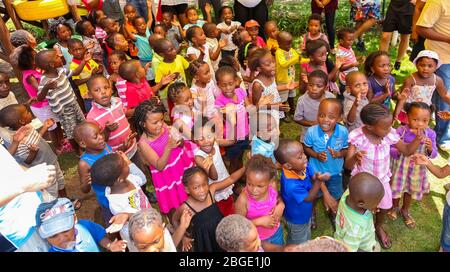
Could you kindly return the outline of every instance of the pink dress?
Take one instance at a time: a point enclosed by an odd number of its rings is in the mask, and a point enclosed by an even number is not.
[[[173,115],[173,120],[179,119],[191,130],[194,125],[194,120],[193,116],[189,116],[181,113],[179,113],[174,110],[173,112],[175,112]],[[191,158],[194,159],[194,153],[197,151],[198,147],[194,142],[189,139],[183,134],[184,144],[186,154]]]
[[[258,201],[252,198],[250,194],[247,189],[247,197],[248,207],[246,217],[250,220],[252,220],[260,217],[269,215],[272,210],[276,207],[278,194],[273,187],[269,185],[268,196],[266,200],[262,201]],[[259,226],[256,227],[261,240],[265,240],[273,236],[277,231],[279,227],[279,223],[278,225],[271,229]]]
[[[150,169],[158,203],[161,212],[167,214],[172,209],[178,208],[188,198],[182,181],[182,177],[185,170],[195,165],[192,159],[188,157],[183,147],[175,147],[171,152],[166,166],[162,171],[158,171],[154,166],[150,165]],[[153,141],[145,141],[156,153],[160,158],[163,154],[166,146],[169,140],[169,131],[166,125],[164,131],[158,138]]]
[[[30,97],[36,97],[37,95],[37,89],[36,89],[26,80],[31,76],[33,76],[39,83],[41,78],[42,74],[38,72],[35,70],[31,69],[29,70],[24,70],[23,73],[23,84],[25,89]],[[34,102],[31,106],[37,108],[41,108],[47,106],[48,106],[48,101],[49,100],[45,99],[41,101]]]
[[[390,183],[391,172],[390,167],[390,146],[396,144],[400,139],[400,137],[392,127],[390,133],[382,139],[380,144],[373,144],[366,136],[363,131],[364,126],[356,129],[350,132],[348,139],[351,144],[355,146],[357,151],[367,151],[360,166],[356,163],[350,175],[353,176],[361,172],[366,172],[378,177],[380,181],[383,185],[385,190],[385,194],[378,207],[382,209],[390,209],[392,206],[392,193]]]

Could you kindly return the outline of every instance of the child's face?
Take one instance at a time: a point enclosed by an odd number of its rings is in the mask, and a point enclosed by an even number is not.
[[[173,15],[171,13],[165,12],[164,12],[162,16],[163,17],[162,22],[167,26],[165,27],[171,28],[172,26]]]
[[[258,234],[256,227],[253,225],[252,224],[252,228],[249,232],[247,236],[244,240],[243,247],[244,248],[240,249],[240,252],[258,252],[261,246],[261,241]]]
[[[0,73],[0,98],[5,98],[9,95],[10,89],[10,81],[9,76],[5,73]]]
[[[431,77],[433,75],[437,68],[437,64],[435,60],[431,58],[425,57],[424,57],[418,60],[416,65],[419,75],[424,78],[427,79]]]
[[[50,66],[51,67],[55,69],[58,68],[62,67],[64,65],[63,63],[62,56],[58,55],[56,51],[55,50],[52,54],[48,54],[48,62]]]
[[[257,38],[259,31],[259,27],[257,26],[252,26],[254,27],[249,27],[245,29],[247,30],[249,34],[253,41],[254,40]]]
[[[390,133],[392,126],[392,116],[388,116],[379,120],[373,125],[366,125],[367,128],[371,133],[380,138],[384,138],[385,137]]]
[[[429,110],[416,107],[415,107],[410,110],[410,111],[408,115],[408,124],[410,128],[415,130],[418,129],[424,129],[428,128],[428,126],[431,116],[431,114]]]
[[[144,66],[143,68],[139,61],[135,61],[134,64],[136,71],[136,75],[135,75],[137,79],[141,80],[145,78],[146,76],[146,72]]]
[[[327,101],[328,102],[321,103],[319,107],[317,120],[322,130],[326,133],[333,132],[335,128],[337,121],[338,123],[341,119],[341,110],[340,106],[335,103]]]
[[[58,40],[64,41],[68,41],[71,37],[72,33],[71,29],[64,25],[59,25],[57,28],[57,36]]]
[[[233,18],[233,13],[231,9],[229,8],[227,8],[223,10],[222,14],[222,18],[226,24],[230,24]]]
[[[119,32],[119,28],[120,28],[118,23],[112,19],[107,19],[107,22],[104,30],[108,35],[110,34]]]
[[[78,42],[73,44],[69,47],[69,53],[75,58],[73,59],[81,60],[83,59],[86,52],[86,49],[81,42],[79,44]]]
[[[279,32],[279,30],[276,24],[274,23],[268,23],[270,24],[266,24],[265,31],[267,35],[271,38],[276,40]]]
[[[291,154],[287,163],[290,169],[300,172],[305,170],[307,166],[307,158],[305,154],[302,145],[298,142],[294,142],[296,143],[293,143],[288,146],[289,150],[289,154]]]
[[[57,234],[48,238],[47,239],[47,240],[51,245],[61,249],[73,249],[75,246],[76,241],[75,232],[75,227],[72,227],[72,228],[66,231]]]
[[[132,22],[132,21],[136,16],[137,15],[136,10],[133,6],[129,5],[124,8],[124,14],[126,18],[127,18],[130,23]]]
[[[84,32],[86,36],[91,37],[95,35],[95,29],[91,23],[92,22],[86,21],[83,25]]]
[[[243,30],[245,31],[241,31],[240,34],[241,40],[242,40],[244,44],[248,43],[252,41],[252,38],[247,30]]]
[[[166,37],[166,32],[164,28],[160,26],[156,26],[154,29],[154,32],[152,33],[160,35],[164,38]]]
[[[104,10],[98,9],[96,10],[95,10],[97,22],[106,17],[106,16],[103,11]]]
[[[165,242],[164,235],[164,228],[155,224],[150,227],[142,228],[137,232],[133,236],[133,240],[134,244],[139,252],[159,252],[163,250]]]
[[[30,111],[23,105],[19,108],[20,120],[21,125],[26,125],[30,123],[33,119],[33,117]]]
[[[247,171],[246,176],[246,185],[248,192],[251,196],[253,198],[256,200],[260,200],[265,198],[267,194],[269,186],[270,186],[270,178],[268,173],[267,172],[261,173],[263,172]]]
[[[308,80],[307,87],[308,95],[309,95],[311,99],[318,100],[323,96],[328,86],[327,82],[324,82],[323,78],[315,77],[310,77]]]
[[[186,187],[188,193],[191,197],[200,202],[204,202],[207,198],[208,197],[209,189],[208,179],[206,175],[199,173],[195,173],[189,180]]]
[[[210,127],[206,126],[202,128],[201,129],[201,138],[197,140],[195,140],[196,143],[202,151],[208,154],[210,154],[212,151],[214,147],[215,138],[215,134],[211,129]]]
[[[212,26],[208,33],[205,33],[205,35],[209,38],[218,38],[220,33],[219,32],[219,31],[217,27],[218,26],[214,26],[213,28]]]
[[[284,37],[280,39],[279,38],[278,45],[279,43],[279,48],[285,51],[289,51],[291,49],[292,45],[292,36],[287,36],[289,37]]]
[[[354,33],[351,33],[347,32],[346,34],[345,32],[343,39],[340,39],[339,41],[342,47],[343,46],[345,48],[351,48],[352,44],[353,46],[354,38]]]
[[[116,55],[110,55],[109,60],[109,64],[110,68],[113,73],[118,73],[119,71],[120,64],[121,64],[126,61],[121,59]]]
[[[369,88],[368,81],[365,75],[361,73],[362,74],[357,73],[359,74],[353,76],[351,82],[348,82],[348,86],[351,93],[354,97],[357,97],[359,93],[361,97],[362,98],[366,98],[368,93]]]
[[[181,105],[189,107],[189,109],[192,109],[193,107],[193,102],[192,93],[191,93],[189,88],[186,87],[181,91],[177,97],[176,101],[176,105]]]
[[[82,148],[93,150],[101,151],[105,148],[106,144],[103,133],[102,132],[98,126],[92,123],[89,123],[82,127],[81,136],[81,140],[79,144]]]
[[[148,112],[146,117],[147,117],[143,125],[145,130],[151,135],[159,135],[162,131],[164,124],[164,114],[162,113],[152,113]]]
[[[196,10],[195,9],[191,9],[187,12],[187,16],[189,23],[194,24],[196,23],[198,19],[198,15]]]
[[[275,76],[275,61],[272,55],[271,54],[267,54],[261,58],[260,61],[260,65],[257,69],[261,74],[272,77]]]
[[[309,31],[311,35],[318,35],[316,34],[320,33],[321,22],[317,20],[310,20],[308,24],[308,31]]]
[[[194,44],[198,45],[199,46],[203,46],[206,42],[206,37],[204,33],[203,29],[199,28],[197,28],[194,35],[192,40]]]
[[[326,62],[327,56],[328,55],[327,48],[324,46],[323,46],[319,48],[312,54],[311,54],[310,58],[312,62],[318,64],[322,64]]]
[[[236,79],[233,74],[224,73],[218,78],[217,85],[221,91],[224,96],[228,98],[233,98],[235,95],[236,83]]]
[[[134,24],[135,28],[139,34],[145,34],[146,32],[147,27],[147,23],[146,23],[144,18],[140,18],[136,20],[135,19]]]
[[[128,51],[129,45],[127,41],[123,35],[121,34],[116,34],[114,38],[114,49],[116,50],[125,52]]]
[[[210,82],[211,80],[211,74],[210,70],[209,65],[205,63],[199,68],[195,76],[195,78],[199,83],[206,84]]]
[[[100,104],[101,106],[108,107],[111,105],[111,101],[112,91],[110,83],[108,79],[101,77],[99,77],[94,80],[90,86],[89,93],[90,95],[96,103]]]
[[[161,54],[164,59],[165,62],[171,62],[175,60],[177,55],[177,51],[175,49],[174,45],[169,41],[165,41],[165,47],[166,49]]]
[[[388,78],[389,74],[390,76],[391,68],[390,61],[388,56],[384,55],[379,55],[374,61],[371,68],[372,72],[377,76],[383,78]]]

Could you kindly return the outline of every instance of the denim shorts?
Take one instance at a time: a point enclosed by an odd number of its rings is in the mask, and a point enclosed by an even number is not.
[[[447,202],[446,200],[445,203],[443,214],[443,226],[441,235],[441,239],[440,243],[442,248],[443,248],[444,252],[450,252],[450,207]]]
[[[304,224],[294,224],[287,221],[286,221],[288,233],[287,238],[287,244],[301,244],[306,242],[311,239],[311,230],[310,225],[311,227],[310,220],[308,223]]]
[[[343,177],[342,173],[340,174],[331,176],[330,179],[331,180],[326,181],[325,184],[329,192],[336,200],[340,199],[344,191],[343,190]],[[320,189],[316,197],[320,197],[323,195]]]
[[[263,241],[266,241],[272,244],[280,245],[284,245],[283,229],[281,223],[277,231],[269,238]]]

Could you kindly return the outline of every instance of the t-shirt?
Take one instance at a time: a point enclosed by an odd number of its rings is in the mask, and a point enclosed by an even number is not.
[[[292,48],[288,51],[278,48],[275,53],[276,67],[276,80],[277,84],[286,84],[295,81],[295,64],[299,62],[299,54]]]
[[[275,144],[272,142],[267,142],[259,138],[255,135],[254,135],[252,139],[251,146],[251,152],[252,156],[259,154],[272,159],[273,163],[276,163],[276,160],[274,156]]]
[[[181,34],[178,27],[172,25],[170,29],[167,30],[166,38],[170,41],[171,41],[176,50],[178,50],[179,46],[179,43],[176,37],[181,37]]]
[[[343,66],[349,65],[355,63],[357,60],[354,52],[350,46],[350,48],[346,48],[340,45],[339,44],[338,50],[336,56],[336,62],[340,62]],[[347,74],[354,71],[358,71],[358,67],[353,67],[341,72],[340,70],[339,75],[339,79],[341,83],[341,84],[345,85],[346,83],[345,78]]]
[[[86,220],[78,220],[78,222],[75,226],[76,232],[75,238],[76,240],[75,247],[71,249],[61,249],[54,246],[50,246],[49,252],[100,252],[100,249],[98,245],[102,239],[106,236],[106,232],[104,228],[100,225],[96,223]]]
[[[234,127],[230,126],[229,121],[231,120],[225,120],[225,135],[224,135],[226,139],[231,139],[244,140],[249,133],[248,116],[245,106],[245,100],[247,96],[246,91],[240,88],[235,89],[236,101],[231,98],[225,97],[222,93],[216,99],[215,104],[218,110],[225,107],[230,107],[230,113],[227,113],[227,119],[236,117],[236,124]]]
[[[281,185],[281,195],[284,202],[285,203],[284,216],[287,221],[294,224],[307,224],[312,216],[312,209],[313,203],[312,201],[308,202],[304,201],[312,187],[312,183],[311,179],[314,175],[313,169],[308,165],[303,176],[293,171],[283,168],[280,181]]]
[[[450,1],[442,0],[428,0],[425,5],[416,25],[429,28],[433,28],[437,32],[449,36],[450,34]],[[437,41],[429,39],[426,39],[425,44],[425,49],[435,51],[438,55],[443,64],[450,64],[449,44],[445,42]]]
[[[137,57],[142,61],[148,62],[152,60],[153,51],[151,47],[150,48],[149,40],[148,40],[151,34],[151,32],[147,27],[146,31],[145,36],[140,36],[142,35],[135,34],[136,39],[135,44],[138,49],[138,52]]]
[[[84,66],[84,67],[80,74],[76,76],[72,76],[72,80],[79,79],[84,79],[89,78],[92,76],[92,72],[94,69],[99,67],[99,65],[92,59],[90,59]],[[79,84],[78,88],[83,99],[89,98],[88,97],[88,92],[87,83],[84,83],[80,85]],[[80,60],[72,59],[72,61],[70,64],[70,70],[73,71],[77,69],[81,62]]]
[[[150,99],[154,94],[152,89],[144,77],[143,77],[139,83],[136,83],[127,81],[126,84],[127,85],[126,96],[128,107],[129,108],[134,108],[138,106],[138,105],[146,100]]]
[[[272,50],[272,48],[275,48],[276,51],[279,47],[278,42],[276,39],[273,39],[269,37],[267,40],[267,48],[270,50]]]
[[[11,90],[6,98],[0,98],[0,110],[10,105],[14,104],[18,104],[18,102],[13,92]]]
[[[48,90],[46,97],[53,112],[57,114],[60,113],[65,106],[75,102],[75,95],[71,85],[68,79],[64,68],[58,68],[58,74],[56,78],[50,78],[44,73],[41,78],[38,89],[38,95],[43,89],[46,84],[51,81],[56,80],[57,84],[56,88]]]
[[[209,46],[211,51],[215,52],[219,46],[219,43],[217,39],[215,38],[206,38],[206,42]],[[215,60],[211,60],[212,66],[214,71],[217,71],[219,67],[218,66],[219,63],[222,58],[222,56],[220,52],[219,55],[217,59]]]
[[[369,87],[372,91],[373,92],[373,96],[376,97],[382,95],[384,92],[384,85],[380,85],[378,81],[373,74],[368,79]],[[390,92],[390,97],[387,97],[382,104],[388,108],[390,107],[390,102],[395,90],[395,78],[391,75],[389,75],[388,78],[390,86],[391,94]]]
[[[193,26],[197,26],[201,28],[206,22],[204,20],[200,20],[200,19],[194,24],[189,23],[185,25],[184,25],[183,29],[186,30]]]
[[[312,148],[315,152],[320,153],[326,150],[327,156],[327,162],[322,162],[316,158],[312,157],[309,158],[309,162],[314,171],[322,173],[328,173],[332,176],[341,174],[343,170],[344,159],[343,157],[337,158],[333,158],[330,153],[328,149],[329,147],[335,151],[339,151],[348,148],[348,131],[344,126],[340,124],[336,124],[333,134],[330,136],[323,132],[322,128],[318,125],[313,126],[308,129],[305,136],[304,141],[305,146]]]
[[[237,46],[233,43],[232,38],[233,34],[236,30],[229,34],[222,33],[221,35],[221,39],[225,39],[228,40],[228,43],[221,49],[227,51],[232,51],[237,49]],[[218,29],[223,30],[227,30],[231,28],[232,27],[237,27],[241,26],[241,23],[237,21],[231,21],[231,23],[232,24],[228,25],[224,22],[219,23],[217,26]]]
[[[162,77],[163,77],[172,73],[179,73],[181,78],[184,83],[186,83],[186,78],[185,71],[189,66],[189,62],[183,57],[179,55],[177,55],[174,61],[170,63],[169,63],[163,61],[158,65],[155,76],[155,82],[157,83],[161,81]],[[164,90],[165,91],[169,90],[168,89],[168,85]]]
[[[363,214],[358,213],[347,205],[346,202],[349,193],[348,189],[343,195],[340,200],[336,217],[336,231],[333,237],[343,242],[353,251],[362,250],[372,252],[376,243],[375,236],[375,231],[372,213],[368,210]]]
[[[208,64],[210,68],[211,74],[214,74],[214,69],[212,65],[212,62],[210,58],[210,52],[213,51],[213,50],[208,43],[205,43],[205,45],[203,45],[204,56],[202,60]],[[198,49],[191,46],[187,50],[186,55],[195,55],[198,59],[199,57],[202,52]]]

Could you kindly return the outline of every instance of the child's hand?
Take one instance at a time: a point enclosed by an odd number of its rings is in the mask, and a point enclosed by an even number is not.
[[[192,241],[193,243],[194,239],[186,237],[185,235],[182,239],[182,251],[186,251],[184,252],[191,250],[192,246]]]
[[[273,228],[279,223],[274,216],[268,215],[260,218],[260,223],[259,225],[266,228]]]
[[[32,97],[24,104],[29,105],[30,105],[36,102],[37,102],[37,97]]]
[[[181,25],[179,21],[175,20],[174,20],[170,23],[174,26],[177,27],[181,27]]]
[[[55,123],[54,119],[53,118],[49,118],[45,120],[43,124],[44,126],[44,127],[48,128],[52,127]]]
[[[118,214],[113,216],[109,221],[110,225],[111,224],[106,230],[107,233],[115,233],[120,231],[128,220],[129,218],[129,214],[125,213],[120,213]]]
[[[327,148],[330,153],[332,157],[333,158],[337,158],[342,157],[341,153],[340,151],[336,151],[330,147]]]
[[[426,149],[429,154],[431,154],[433,150],[433,147],[432,142],[430,138],[426,137],[425,142]]]
[[[326,162],[327,160],[327,153],[328,152],[324,151],[320,153],[317,153],[317,159],[322,162]]]
[[[406,100],[410,93],[410,89],[408,88],[404,88],[398,95],[398,99],[399,101],[402,100]]]
[[[131,161],[126,154],[122,151],[119,150],[115,152],[120,155],[126,164],[126,165],[130,165],[132,163]]]
[[[112,122],[108,121],[105,124],[105,128],[110,132],[111,132],[115,130],[119,127],[119,124],[116,122],[110,123]]]
[[[47,82],[44,86],[44,88],[48,90],[53,89],[55,89],[57,87],[58,83],[56,80],[54,80]]]
[[[211,5],[208,3],[206,3],[205,6],[205,12],[207,13],[211,13]]]
[[[31,126],[22,126],[15,132],[12,138],[13,142],[15,142],[17,143],[22,141],[28,134],[31,128],[29,127]]]
[[[426,138],[425,134],[424,133],[424,129],[412,129],[411,131],[417,136],[415,137],[419,139],[422,144]]]
[[[429,161],[428,157],[422,154],[417,153],[417,154],[412,155],[411,158],[414,162],[415,164],[422,165],[426,166],[430,161]]]
[[[328,173],[323,173],[323,174],[319,172],[316,172],[314,176],[314,179],[318,181],[324,182],[329,180],[330,178],[330,174]]]
[[[299,87],[299,82],[292,82],[288,83],[286,87],[287,87],[288,90],[293,90]]]
[[[212,166],[213,162],[212,156],[209,155],[205,157],[203,161],[203,165],[206,171],[209,171],[210,167]]]
[[[279,109],[280,111],[289,112],[290,110],[290,108],[289,104],[285,104],[281,103],[279,105]]]
[[[124,151],[127,151],[130,147],[131,144],[137,135],[137,133],[135,132],[133,133],[132,133],[127,137],[123,146],[124,147]]]
[[[274,95],[272,94],[268,94],[270,95],[261,96],[260,100],[258,101],[258,105],[264,105],[271,104],[274,98]]]
[[[93,69],[92,73],[95,74],[102,74],[103,72],[103,65],[99,64],[99,66]]]
[[[301,78],[304,83],[308,83],[308,79],[307,74],[303,74],[302,72],[301,77]]]
[[[110,244],[109,249],[112,252],[125,252],[125,250],[127,246],[127,241],[125,240],[117,240],[117,238]]]
[[[364,158],[364,156],[368,153],[365,151],[361,150],[357,152],[354,155],[356,159],[356,163],[359,165],[361,165]]]
[[[147,73],[148,70],[152,64],[151,60],[150,62],[147,62],[144,66],[145,73]]]
[[[391,93],[391,85],[389,80],[387,80],[385,85],[384,88],[384,92],[388,94],[390,97]]]
[[[329,195],[324,195],[323,200],[324,200],[324,204],[327,212],[328,211],[331,209],[333,213],[337,213],[338,203],[335,198],[328,194]]]
[[[28,144],[28,149],[30,153],[37,153],[39,150],[39,146],[35,144],[30,144],[29,146]]]
[[[450,111],[439,111],[437,114],[441,119],[446,120],[450,120]]]
[[[173,73],[162,77],[161,79],[161,83],[162,85],[166,85],[172,82],[177,78],[177,74],[175,73]]]
[[[361,99],[361,93],[358,93],[354,102],[356,105],[357,107],[360,103]]]
[[[228,42],[228,40],[226,39],[221,39],[219,42],[219,47],[222,48],[226,46]]]
[[[190,209],[184,209],[180,218],[180,223],[179,227],[184,228],[182,229],[187,229],[189,226],[193,215]]]
[[[175,138],[171,136],[170,135],[169,140],[167,145],[170,150],[174,149],[174,148],[178,147],[178,146],[180,142],[180,140],[176,141],[178,140],[174,139]]]
[[[82,59],[86,62],[90,62],[88,61],[91,60],[92,58],[92,53],[88,51],[87,50],[84,56],[84,59]]]

